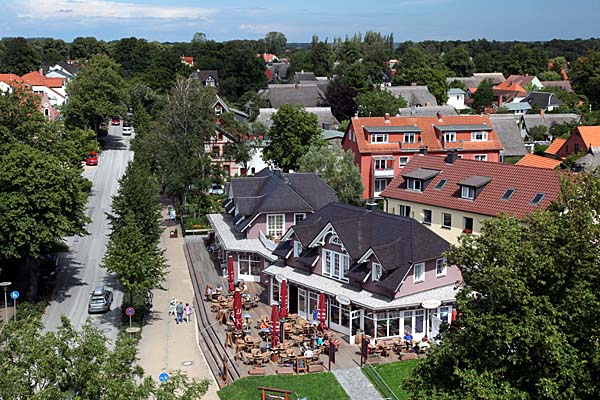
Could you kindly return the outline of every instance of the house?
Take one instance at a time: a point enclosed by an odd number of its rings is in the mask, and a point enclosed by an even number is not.
[[[416,220],[339,203],[330,203],[287,231],[274,253],[280,259],[264,271],[269,277],[269,301],[279,300],[280,281],[287,280],[289,312],[310,319],[317,308],[320,293],[324,293],[327,304],[327,328],[337,332],[354,344],[357,333],[363,332],[376,339],[399,338],[410,332],[415,340],[419,340],[425,335],[436,337],[441,323],[450,323],[455,300],[456,283],[463,281],[458,267],[447,265],[443,253],[448,249],[448,243]]]
[[[194,65],[194,57],[190,56],[180,56],[181,62],[191,67],[195,66]]]
[[[26,87],[30,88],[34,93],[41,94],[46,94],[50,103],[54,106],[60,106],[67,100],[66,87],[67,79],[59,78],[50,78],[45,76],[42,69],[30,72],[22,76],[21,79]]]
[[[304,110],[309,113],[316,115],[318,120],[319,128],[327,130],[331,129],[336,130],[339,126],[339,122],[333,115],[330,107],[305,107]],[[260,108],[255,121],[263,123],[269,128],[273,125],[272,116],[277,112],[277,108]]]
[[[509,81],[505,81],[493,87],[494,97],[494,104],[499,107],[503,107],[507,103],[519,102],[523,99],[527,97],[528,93],[523,87],[518,84]]]
[[[573,168],[572,168],[574,172],[593,172],[597,170],[600,165],[600,147],[596,146],[591,146],[585,155],[574,162]]]
[[[59,119],[60,113],[50,102],[46,93],[39,93],[36,95],[40,97],[39,110],[48,120],[55,121]]]
[[[227,214],[208,214],[208,219],[213,230],[220,257],[226,261],[230,255],[233,260],[236,279],[268,283],[263,271],[277,259],[272,252],[289,228],[299,223],[314,212],[337,199],[335,192],[314,173],[299,173],[291,174],[265,169],[251,177],[233,178],[227,188],[227,198],[223,204]]]
[[[540,80],[536,76],[532,75],[510,75],[505,82],[514,84],[519,85],[524,88],[528,87],[535,90],[536,89],[538,90],[544,87]]]
[[[197,70],[191,74],[191,77],[199,80],[204,86],[208,86],[216,88],[217,92],[219,92],[220,88],[218,73],[216,70]]]
[[[425,106],[419,107],[413,106],[411,107],[399,108],[396,116],[408,116],[413,117],[428,116],[433,117],[441,114],[447,116],[458,115],[455,108],[449,104],[445,106]]]
[[[457,88],[452,88],[447,91],[448,99],[447,104],[455,108],[455,109],[462,110],[470,107],[465,105],[464,100],[465,102],[465,96],[466,92],[464,90]]]
[[[60,61],[53,66],[49,67],[45,75],[50,78],[63,78],[69,81],[73,79],[78,73],[81,67],[74,61],[70,60],[71,61]]]
[[[261,58],[262,57],[265,63],[268,64],[274,63],[279,61],[278,57],[274,54],[266,53],[262,54],[257,54],[257,58]]]
[[[287,72],[289,68],[289,64],[281,62],[282,63],[274,63],[267,65],[265,72],[266,72],[269,83],[271,83],[274,81],[287,80]]]
[[[526,114],[532,108],[530,104],[526,102],[520,102],[516,103],[512,102],[514,103],[505,103],[501,106],[510,112],[515,116],[520,116]]]
[[[299,105],[305,107],[319,107],[325,98],[323,93],[316,83],[299,83],[295,84],[269,84],[267,89],[262,89],[258,91],[258,96],[265,99],[270,108],[279,108],[284,104]]]
[[[561,182],[559,173],[555,170],[509,164],[488,162],[457,158],[457,153],[450,153],[445,157],[438,157],[430,155],[415,156],[398,176],[383,191],[382,196],[385,200],[385,211],[414,218],[451,243],[457,244],[459,236],[464,233],[480,234],[483,220],[503,214],[520,219],[524,219],[533,212],[546,209],[551,202],[556,200],[560,192]]]
[[[7,74],[0,74],[0,93],[12,93],[15,87],[22,86],[22,81],[20,77],[15,74],[9,73]]]
[[[325,141],[330,145],[332,145],[341,146],[342,140],[344,136],[344,132],[337,130],[323,130],[322,132],[322,136]]]
[[[487,79],[491,80],[494,85],[497,85],[505,81],[506,79],[502,73],[496,72],[491,73],[475,73],[470,77],[450,77],[446,78],[446,85],[449,86],[455,81],[461,82],[467,90],[477,88],[481,82]]]
[[[293,84],[300,83],[305,83],[316,82],[317,78],[313,72],[306,72],[302,70],[302,71],[295,73],[291,80],[288,82]]]
[[[437,102],[435,97],[431,94],[426,86],[418,86],[414,84],[410,86],[395,86],[385,87],[385,89],[397,97],[401,97],[405,99],[409,107],[412,106],[420,107],[425,106],[437,106]]]
[[[450,77],[446,78],[446,86],[450,87],[451,84],[456,81],[461,82],[463,86],[467,89],[472,88],[476,88],[479,84],[478,80],[473,77]]]
[[[568,80],[561,80],[559,81],[542,81],[541,84],[546,88],[552,87],[556,87],[566,91],[569,92],[573,93],[575,91],[572,89],[571,82]]]
[[[534,154],[527,154],[516,163],[516,165],[535,167],[541,168],[552,169],[557,169],[561,165],[561,161],[555,159]]]
[[[600,146],[600,126],[577,126],[569,138],[565,140],[565,141],[556,153],[556,157],[563,159],[572,154],[576,154],[582,152],[586,153],[593,147]]]
[[[530,92],[528,96],[521,100],[521,102],[528,102],[532,106],[537,105],[541,110],[546,111],[552,111],[564,103],[560,100],[556,94],[549,92],[537,92],[533,91],[535,92]]]
[[[500,157],[501,161],[504,161],[506,157],[521,157],[528,154],[523,141],[518,124],[518,120],[511,114],[492,114],[490,116],[491,122],[501,143],[503,148],[500,153]]]
[[[502,146],[497,136],[489,116],[485,115],[445,116],[440,114],[435,117],[376,117],[352,118],[342,141],[342,147],[355,153],[355,162],[359,167],[365,189],[363,198],[378,198],[380,194],[395,176],[400,173],[409,160],[419,153],[429,153],[441,156],[446,155],[449,151],[458,150],[460,157],[496,162],[500,161],[500,153]]]
[[[554,139],[544,152],[544,154],[550,157],[555,158],[559,158],[558,156],[558,152],[565,143],[567,139],[559,138],[554,138]]]
[[[581,118],[578,114],[571,113],[553,114],[542,113],[538,114],[526,114],[522,116],[520,124],[522,137],[530,136],[528,130],[535,126],[546,126],[548,134],[554,125],[557,125],[569,123],[579,123]]]

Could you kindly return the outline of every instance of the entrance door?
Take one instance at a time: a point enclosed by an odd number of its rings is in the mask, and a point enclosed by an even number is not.
[[[350,312],[351,328],[349,339],[349,344],[355,344],[355,339],[357,331],[360,329],[361,332],[364,331],[364,314],[362,309],[358,310],[354,310]]]

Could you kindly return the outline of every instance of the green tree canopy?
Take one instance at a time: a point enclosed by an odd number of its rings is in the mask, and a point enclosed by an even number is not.
[[[406,107],[406,101],[401,97],[397,97],[388,91],[378,89],[374,89],[358,95],[356,99],[357,107],[359,116],[366,117],[364,116],[381,117],[387,113],[393,116],[397,114],[399,108]]]
[[[579,58],[575,61],[571,63],[571,68],[570,77],[576,92],[583,94],[588,98],[594,109],[600,108],[600,51],[591,51],[584,57]]]
[[[326,89],[324,105],[331,107],[332,113],[339,121],[348,120],[356,113],[357,109],[355,98],[357,93],[355,89],[347,84],[340,78],[336,77],[331,80]]]
[[[473,97],[473,107],[476,109],[482,110],[486,107],[491,106],[494,100],[493,83],[490,79],[485,79],[479,84],[476,92]]]
[[[463,77],[471,76],[475,68],[475,65],[469,54],[468,50],[463,47],[455,47],[443,56],[443,60],[446,66],[454,75],[454,76]]]
[[[4,40],[4,47],[5,45],[4,55],[0,65],[0,70],[5,73],[13,73],[19,75],[23,75],[29,72],[38,70],[41,65],[41,59],[39,53],[35,51],[34,47],[29,44],[25,38],[19,37]]]
[[[287,43],[287,39],[284,33],[278,32],[270,32],[265,35],[264,40],[264,52],[279,55],[283,54]]]

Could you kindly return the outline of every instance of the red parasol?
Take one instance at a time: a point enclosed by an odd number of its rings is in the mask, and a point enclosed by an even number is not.
[[[238,330],[242,329],[242,301],[241,294],[239,290],[235,290],[234,293],[233,307],[234,313],[234,317],[235,329]]]
[[[279,313],[281,318],[287,318],[288,316],[287,290],[287,282],[284,278],[281,283],[280,288],[280,309]]]
[[[457,310],[455,309],[452,310],[451,318],[451,322],[454,322],[456,320],[457,316]]]
[[[228,277],[229,291],[230,293],[234,292],[235,288],[234,281],[235,277],[234,276],[233,257],[230,255],[228,258]]]
[[[322,329],[325,330],[327,329],[327,314],[326,309],[327,307],[325,299],[325,296],[323,292],[321,292],[319,297],[318,308],[318,320]]]
[[[271,322],[272,343],[272,347],[274,347],[278,346],[279,342],[280,324],[280,317],[278,307],[276,304],[272,305]]]

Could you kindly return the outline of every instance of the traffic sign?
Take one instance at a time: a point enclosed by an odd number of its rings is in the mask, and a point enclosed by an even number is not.
[[[163,372],[159,376],[159,380],[160,382],[164,382],[168,380],[169,376],[168,374]]]
[[[131,316],[130,317],[134,315],[135,313],[135,309],[132,307],[128,307],[125,312],[127,316]]]
[[[15,300],[19,298],[20,295],[18,291],[14,290],[16,291],[12,291],[10,294],[11,299]]]

